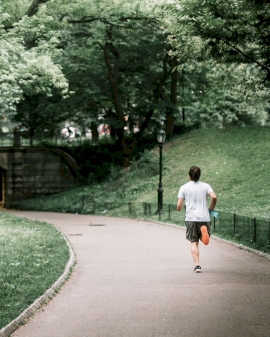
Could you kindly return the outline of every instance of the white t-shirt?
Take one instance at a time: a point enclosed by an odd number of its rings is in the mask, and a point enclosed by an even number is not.
[[[199,182],[190,181],[179,188],[178,198],[184,198],[186,206],[186,213],[185,220],[188,221],[205,222],[209,222],[210,218],[207,201],[208,195],[213,190],[209,184],[203,182],[197,181]]]

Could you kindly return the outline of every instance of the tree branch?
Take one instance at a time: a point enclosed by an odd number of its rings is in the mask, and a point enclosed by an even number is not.
[[[169,70],[169,71],[164,72],[163,76],[161,77],[160,81],[157,86],[153,91],[154,97],[154,105],[157,104],[162,94],[162,91],[165,83],[167,79],[172,73],[175,67],[171,67]],[[140,131],[136,134],[136,138],[138,142],[139,141],[148,125],[150,120],[152,117],[154,113],[154,107],[152,107],[148,112],[141,126]]]
[[[26,15],[29,17],[30,17],[34,15],[38,12],[38,9],[40,5],[45,3],[51,0],[34,0],[25,14]]]
[[[108,74],[110,82],[110,84],[112,80],[111,76],[112,70],[107,50],[108,48],[106,43],[104,47],[100,42],[97,42],[100,47],[102,50],[104,54],[105,63],[108,71]]]
[[[99,18],[91,17],[84,17],[80,19],[67,19],[67,22],[73,24],[87,23],[91,23],[91,22],[99,20]]]
[[[143,26],[135,27],[133,26],[134,21],[146,21],[146,23],[158,29],[161,29],[158,27],[153,25],[155,22],[157,25],[158,21],[155,19],[150,19],[142,17],[123,17],[119,19],[117,19],[118,21],[123,22],[133,21],[132,23],[123,25],[108,20],[100,17],[90,17],[86,16],[79,19],[67,19],[67,22],[73,24],[90,23],[98,20],[99,21],[105,24],[115,27],[129,29],[127,28],[137,29],[141,29],[145,28]]]
[[[119,68],[120,56],[119,52],[111,42],[109,43],[107,43],[107,45],[109,49],[114,56],[115,57],[114,68],[114,78],[117,79],[118,79],[119,73]]]
[[[222,41],[230,47],[232,48],[247,59],[251,61],[259,66],[263,69],[267,71],[268,72],[270,72],[270,68],[267,66],[258,61],[252,57],[243,52],[241,49],[234,44],[232,44],[226,40],[227,39],[222,38]]]

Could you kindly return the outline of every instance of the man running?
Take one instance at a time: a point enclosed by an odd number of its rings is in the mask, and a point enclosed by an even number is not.
[[[194,270],[196,273],[201,272],[201,267],[199,261],[199,238],[206,246],[209,242],[210,232],[210,218],[209,211],[214,210],[217,200],[216,195],[209,184],[199,181],[201,173],[200,167],[192,166],[188,172],[190,181],[180,187],[178,195],[177,210],[181,211],[185,202],[186,208],[185,222],[186,226],[186,237],[191,243],[191,251],[195,266]],[[208,196],[212,199],[209,208],[208,207],[207,200]]]

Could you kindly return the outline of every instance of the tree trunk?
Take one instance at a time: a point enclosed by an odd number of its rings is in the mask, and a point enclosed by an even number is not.
[[[123,167],[127,167],[129,165],[130,151],[129,147],[126,143],[124,136],[124,124],[125,126],[124,116],[122,108],[121,97],[118,89],[119,67],[120,59],[120,55],[118,51],[112,43],[113,42],[108,42],[103,46],[99,44],[103,51],[106,65],[108,73],[108,78],[110,85],[112,93],[112,102],[114,106],[117,115],[119,127],[115,130],[118,137],[119,141],[122,145],[123,157]],[[114,56],[113,62],[110,58],[110,53]],[[109,35],[110,37],[110,32],[107,32]]]
[[[117,126],[118,121],[117,117],[113,111],[111,110],[113,109],[106,109],[106,113],[105,118],[107,124],[109,125],[110,129],[110,136],[112,141],[116,141],[117,135],[116,124]]]
[[[34,0],[25,14],[26,15],[29,17],[30,17],[36,14],[38,11],[40,5],[45,3],[49,1],[50,0]]]
[[[182,121],[185,122],[185,108],[182,108]]]
[[[97,140],[98,142],[99,136],[97,128],[97,123],[93,122],[91,122],[90,126],[92,137],[92,141],[96,142]]]
[[[116,129],[113,127],[115,126],[109,125],[110,127],[110,137],[112,141],[116,141]]]
[[[174,70],[171,75],[171,93],[170,98],[171,108],[166,110],[166,132],[167,136],[172,136],[174,127],[174,117],[177,107],[177,98],[178,78],[178,71],[176,67],[177,67],[178,62],[176,57],[174,57],[172,61],[172,66]]]
[[[172,73],[173,67],[168,71],[167,70],[166,65],[163,69],[163,74],[159,82],[156,87],[153,91],[153,106],[148,112],[141,125],[139,133],[134,134],[131,144],[125,139],[124,130],[125,123],[121,100],[121,98],[118,87],[119,69],[120,59],[120,55],[118,51],[115,47],[112,42],[106,42],[104,46],[100,44],[99,45],[103,51],[106,65],[108,73],[108,78],[110,85],[112,93],[112,101],[117,115],[119,126],[116,130],[117,135],[118,139],[122,146],[123,158],[123,167],[128,167],[133,154],[136,147],[138,143],[149,123],[153,115],[155,107],[162,95],[162,91],[164,86],[167,79]],[[111,28],[107,32],[107,36],[110,40],[111,36]],[[164,63],[167,63],[167,53],[164,59]],[[113,57],[112,61],[110,57],[112,53]]]
[[[131,157],[139,143],[142,136],[144,132],[148,126],[151,119],[153,115],[155,110],[155,106],[159,101],[162,96],[163,87],[164,87],[166,80],[171,73],[172,69],[168,70],[170,71],[164,71],[164,73],[157,86],[153,91],[153,106],[148,112],[146,116],[141,124],[140,131],[133,136],[133,139],[131,145],[125,148],[126,157],[129,159],[127,162],[128,164],[131,158]],[[129,154],[129,158],[128,157]]]
[[[133,136],[133,139],[131,144],[125,148],[126,157],[130,160],[132,155],[137,147],[144,132],[147,128],[152,117],[154,113],[156,104],[157,104],[162,97],[162,95],[163,89],[167,79],[172,73],[173,67],[171,67],[168,72],[167,67],[163,67],[164,72],[160,80],[157,84],[156,88],[153,91],[153,106],[148,112],[146,116],[142,122],[140,126],[140,131]],[[126,162],[129,163],[129,162],[126,158]],[[129,159],[128,157],[129,154]]]

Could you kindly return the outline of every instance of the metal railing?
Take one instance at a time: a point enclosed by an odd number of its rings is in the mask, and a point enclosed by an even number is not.
[[[22,134],[19,139],[20,145],[23,146],[29,146],[33,145],[37,146],[41,143],[45,142],[50,144],[53,145],[60,145],[58,146],[69,144],[79,144],[84,140],[88,140],[90,139],[85,137],[67,138],[61,137],[60,135],[57,137],[47,137],[38,135],[34,137],[31,139],[28,137],[24,137]],[[6,133],[0,132],[0,146],[13,146],[14,144],[14,134],[12,133]]]
[[[219,212],[220,216],[218,219],[211,216],[211,233],[223,238],[250,246],[260,250],[270,252],[270,221],[233,214],[223,212]],[[163,206],[163,213],[156,214],[157,205],[148,203],[138,204],[129,203],[129,216],[143,218],[157,219],[163,221],[185,226],[185,222],[184,217],[186,212],[178,212],[176,209],[176,205],[167,204]]]

